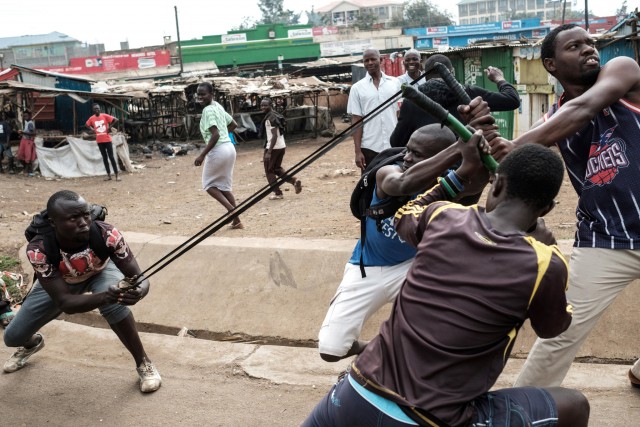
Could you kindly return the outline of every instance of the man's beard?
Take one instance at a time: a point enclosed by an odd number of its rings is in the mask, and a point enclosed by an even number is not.
[[[600,70],[600,68],[592,70],[585,72],[581,75],[581,83],[586,86],[590,87],[594,85],[598,77]]]

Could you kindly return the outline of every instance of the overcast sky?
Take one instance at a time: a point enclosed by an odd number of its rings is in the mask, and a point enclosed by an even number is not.
[[[1,11],[0,37],[11,37],[30,34],[41,34],[57,31],[84,42],[93,43],[104,43],[107,50],[119,50],[121,41],[128,41],[131,48],[163,44],[163,36],[168,35],[176,40],[174,6],[178,7],[181,40],[187,40],[208,35],[223,34],[240,24],[244,17],[261,18],[257,0],[116,0],[92,1],[66,0],[32,0],[25,3],[7,0],[2,2]],[[613,15],[618,7],[622,4],[622,0],[588,0],[589,9],[599,16]],[[284,8],[298,12],[311,9],[312,5],[317,8],[332,2],[328,0],[284,0]],[[448,10],[457,21],[457,0],[431,0],[440,10]],[[578,9],[584,9],[584,0],[579,0]],[[302,19],[306,20],[304,13]]]

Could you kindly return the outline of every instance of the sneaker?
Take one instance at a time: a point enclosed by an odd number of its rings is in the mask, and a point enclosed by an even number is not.
[[[274,194],[269,196],[269,200],[277,200],[282,199],[284,198],[283,194]]]
[[[34,334],[40,337],[40,342],[35,346],[29,349],[22,347],[18,348],[14,354],[5,362],[4,367],[4,371],[7,373],[11,373],[16,371],[24,367],[28,359],[34,354],[41,350],[44,346],[44,337],[39,333]]]
[[[139,376],[140,384],[140,388],[141,392],[146,393],[154,392],[159,389],[162,383],[161,377],[159,373],[152,362],[144,361],[136,369]]]

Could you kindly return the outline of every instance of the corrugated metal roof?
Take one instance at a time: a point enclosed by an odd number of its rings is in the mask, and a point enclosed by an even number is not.
[[[131,98],[131,95],[110,93],[97,93],[84,91],[70,90],[46,87],[9,80],[0,82],[0,93],[12,93],[16,91],[29,91],[38,92],[42,94],[65,95],[72,93],[81,96],[85,96],[89,98],[124,98],[122,99]]]
[[[59,43],[79,42],[78,40],[61,33],[55,31],[47,34],[31,35],[25,35],[21,36],[0,38],[0,49],[7,49],[13,47],[48,44]]]
[[[58,73],[45,70],[35,69],[19,65],[12,64],[10,68],[15,69],[21,71],[25,71],[37,74],[48,76],[65,78],[66,79],[79,81],[86,82],[90,83],[95,82],[95,79],[80,75],[74,75]]]
[[[467,4],[476,3],[483,1],[485,0],[462,0],[458,2],[457,5]]]

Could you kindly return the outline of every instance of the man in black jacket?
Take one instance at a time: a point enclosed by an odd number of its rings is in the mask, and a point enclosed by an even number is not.
[[[493,92],[474,85],[464,85],[465,90],[471,99],[480,96],[487,102],[491,111],[508,111],[516,109],[520,106],[520,99],[514,87],[505,80],[502,71],[495,67],[488,67],[485,71],[489,79],[497,85],[499,92]],[[453,72],[453,66],[449,58],[441,54],[436,54],[429,57],[425,63],[425,69],[427,82],[418,86],[419,90],[449,111],[453,116],[460,120],[460,116],[457,111],[457,107],[461,102],[440,77],[434,67],[436,63],[440,62]],[[406,146],[411,134],[416,130],[426,125],[438,123],[436,119],[410,101],[405,99],[400,109],[397,124],[390,138],[390,143],[392,147]]]

